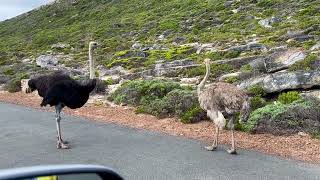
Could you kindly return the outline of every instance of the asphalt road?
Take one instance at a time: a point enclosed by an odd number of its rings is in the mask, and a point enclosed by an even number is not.
[[[0,169],[35,165],[54,164],[93,164],[104,165],[112,168],[118,172],[127,179],[219,179],[256,180],[261,179],[265,180],[270,179],[306,179],[311,180],[316,179],[320,179],[320,166],[312,165],[294,161],[290,161],[277,157],[262,154],[258,152],[239,150],[237,156],[227,154],[222,147],[214,152],[205,151],[202,147],[207,144],[203,142],[151,132],[143,130],[132,129],[113,124],[106,124],[63,115],[62,123],[63,133],[67,140],[71,142],[72,149],[68,150],[56,150],[56,135],[54,114],[14,105],[0,103]]]

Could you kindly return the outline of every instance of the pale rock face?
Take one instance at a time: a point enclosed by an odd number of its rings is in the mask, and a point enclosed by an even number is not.
[[[307,56],[305,52],[299,49],[290,49],[288,50],[274,53],[270,58],[266,59],[265,63],[265,67],[267,72],[274,72],[289,68],[292,65],[298,62],[303,61],[306,57]]]
[[[198,84],[200,81],[200,77],[196,77],[192,78],[182,78],[180,81],[181,83],[186,84]]]
[[[301,93],[302,96],[307,97],[315,98],[319,100],[320,100],[320,90],[312,90],[310,91],[309,91]]]
[[[27,93],[29,88],[28,83],[29,79],[22,79],[21,82],[21,88],[23,93]]]
[[[142,47],[142,45],[138,42],[137,42],[133,44],[132,47],[134,49],[140,50]]]
[[[241,83],[238,87],[242,89],[247,89],[252,86],[257,85],[262,87],[266,93],[270,93],[279,92],[286,90],[303,89],[307,89],[311,88],[320,84],[320,72],[318,71],[298,71],[294,72],[279,72],[251,78]]]
[[[37,58],[36,59],[36,64],[41,67],[55,66],[58,65],[59,61],[59,60],[56,56],[50,55],[42,55]]]
[[[272,18],[263,19],[258,22],[260,25],[266,28],[272,28],[272,24],[277,23],[282,21],[280,18],[276,17],[270,17]]]
[[[320,50],[320,42],[318,42],[318,43],[311,47],[310,49],[311,51]]]

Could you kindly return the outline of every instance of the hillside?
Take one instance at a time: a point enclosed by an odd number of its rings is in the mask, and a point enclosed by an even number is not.
[[[223,81],[236,84],[251,95],[252,114],[247,124],[238,125],[238,129],[251,132],[273,133],[277,135],[298,133],[303,130],[315,137],[320,137],[319,102],[305,98],[320,98],[319,86],[320,78],[320,0],[119,0],[58,0],[53,3],[39,8],[15,18],[0,23],[0,84],[5,84],[4,88],[11,92],[20,91],[20,80],[36,74],[59,69],[69,71],[74,78],[86,77],[88,73],[87,60],[87,46],[90,41],[97,41],[100,45],[95,54],[97,65],[96,73],[109,87],[109,99],[117,103],[138,106],[138,112],[146,112],[160,117],[178,116],[186,123],[204,120],[205,114],[198,106],[197,97],[193,95],[193,88],[205,73],[205,68],[202,63],[204,58],[212,59],[210,82]],[[145,79],[122,84],[126,80],[141,79]],[[181,84],[189,86],[181,88]]]
[[[86,49],[88,41],[95,40],[101,43],[101,47],[97,53],[97,61],[102,64],[110,64],[111,57],[119,51],[128,50],[137,41],[144,45],[161,44],[170,49],[175,48],[172,42],[183,43],[210,43],[214,42],[219,44],[218,48],[223,48],[238,44],[244,44],[254,38],[266,46],[273,46],[286,44],[282,37],[286,35],[288,30],[295,31],[304,30],[320,23],[319,0],[243,0],[239,1],[211,0],[204,1],[200,0],[169,0],[165,1],[153,0],[97,0],[93,1],[87,0],[61,0],[54,3],[40,8],[15,18],[0,23],[0,57],[1,64],[14,62],[23,58],[35,57],[51,49],[52,44],[60,43],[69,44],[71,48],[67,48],[62,52],[74,54],[77,61],[85,62],[86,58]],[[265,28],[258,24],[259,20],[273,17],[277,18],[270,28]],[[293,45],[307,47],[314,44],[314,40]],[[169,55],[165,56],[167,60],[178,59]],[[319,35],[320,31],[314,31],[313,35]],[[196,60],[198,57],[191,56]]]

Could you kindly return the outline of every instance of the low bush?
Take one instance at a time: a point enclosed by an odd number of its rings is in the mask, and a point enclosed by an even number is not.
[[[318,137],[319,133],[320,125],[320,101],[313,99],[299,99],[289,104],[277,103],[267,105],[261,108],[255,110],[251,113],[249,118],[247,122],[243,122],[239,125],[239,129],[247,132],[258,133],[270,133],[276,135],[288,135],[297,133],[302,131],[308,133],[314,137]]]
[[[12,93],[15,92],[21,91],[21,80],[24,79],[29,78],[29,74],[23,73],[19,73],[15,75],[15,77],[8,81],[4,87],[4,89]]]
[[[251,98],[250,101],[250,107],[252,111],[253,111],[260,108],[264,107],[266,105],[266,101],[260,96],[255,96]]]
[[[278,96],[278,97],[277,101],[282,103],[285,104],[289,104],[301,98],[300,94],[296,91],[288,91],[290,92],[282,93]]]
[[[266,94],[264,90],[261,86],[258,85],[254,85],[254,86],[249,87],[248,91],[251,95],[256,96],[265,96]]]
[[[130,81],[122,85],[121,87],[108,97],[108,99],[113,101],[118,104],[123,103],[132,105],[138,107],[136,111],[138,113],[146,113],[154,115],[160,118],[177,116],[181,118],[183,123],[191,123],[199,121],[203,118],[205,113],[201,110],[199,106],[197,97],[194,91],[189,87],[181,87],[179,84],[172,82],[156,80],[138,80],[134,81]]]

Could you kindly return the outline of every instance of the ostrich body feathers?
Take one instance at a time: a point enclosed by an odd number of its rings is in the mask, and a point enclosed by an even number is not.
[[[89,81],[87,84],[83,85],[74,80],[63,80],[56,83],[51,86],[42,101],[41,106],[45,106],[49,104],[50,106],[54,106],[60,104],[60,103],[64,106],[66,106],[72,109],[80,108],[81,107],[86,103],[89,98],[89,94],[92,92],[95,87],[96,83],[95,79]]]

